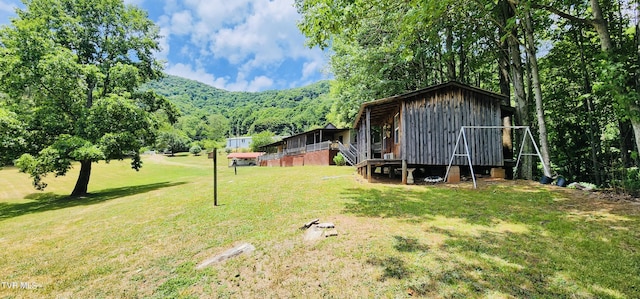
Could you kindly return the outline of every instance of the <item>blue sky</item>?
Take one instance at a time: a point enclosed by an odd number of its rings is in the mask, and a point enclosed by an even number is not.
[[[304,45],[305,39],[295,25],[300,17],[293,5],[293,0],[126,0],[126,3],[136,5],[149,12],[149,18],[159,26],[163,37],[161,41],[162,51],[157,54],[157,58],[167,61],[165,71],[170,74],[196,80],[228,91],[260,91],[274,89],[285,89],[307,85],[329,77],[326,70],[327,54],[319,49],[309,49]],[[23,6],[19,0],[0,0],[0,24],[8,24],[10,18],[15,16],[14,8]]]

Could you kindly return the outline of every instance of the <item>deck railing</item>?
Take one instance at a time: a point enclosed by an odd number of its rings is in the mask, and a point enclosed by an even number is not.
[[[338,147],[340,151],[340,152],[345,158],[348,164],[352,165],[352,166],[357,164],[358,162],[357,148],[352,144],[351,143],[348,147],[339,142],[338,143]]]
[[[260,156],[258,160],[260,161],[264,161],[280,159],[286,156],[296,155],[313,152],[324,150],[328,150],[333,148],[333,142],[329,141],[313,144],[312,144],[301,147],[286,149],[281,153],[273,154],[269,154]]]
[[[326,150],[330,149],[332,143],[331,141],[328,141],[319,143],[313,144],[311,144],[306,146],[306,152],[313,152],[317,151]]]
[[[262,155],[258,157],[258,162],[263,161],[275,160],[280,159],[284,156],[282,153],[276,153],[272,154],[268,154]]]

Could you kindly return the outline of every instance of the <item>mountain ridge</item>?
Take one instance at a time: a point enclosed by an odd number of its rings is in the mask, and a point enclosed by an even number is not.
[[[152,90],[168,99],[181,111],[182,115],[204,115],[219,114],[228,119],[234,134],[250,134],[268,130],[276,134],[294,134],[311,128],[325,125],[327,116],[334,101],[329,96],[329,81],[320,81],[303,87],[281,90],[271,90],[256,92],[226,91],[195,80],[166,74],[164,78],[146,83],[140,89],[145,90]]]

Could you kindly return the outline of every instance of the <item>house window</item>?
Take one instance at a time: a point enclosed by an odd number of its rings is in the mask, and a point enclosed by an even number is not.
[[[394,140],[395,144],[398,144],[399,142],[399,130],[400,128],[399,113],[394,115]]]

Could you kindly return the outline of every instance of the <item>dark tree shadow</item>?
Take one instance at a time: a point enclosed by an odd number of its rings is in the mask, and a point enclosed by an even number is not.
[[[73,197],[51,193],[33,193],[24,197],[32,201],[24,203],[0,203],[0,221],[24,215],[79,206],[83,206],[90,205],[114,199],[148,192],[164,188],[185,184],[185,182],[163,182],[136,186],[130,186],[106,189],[95,192],[82,197]]]
[[[401,279],[407,278],[411,275],[411,271],[407,267],[404,261],[397,257],[392,256],[383,259],[379,258],[371,258],[367,260],[367,263],[377,266],[383,267],[383,274],[380,278],[380,282],[390,278]]]
[[[396,243],[394,246],[395,249],[401,252],[421,252],[426,253],[429,249],[428,245],[422,244],[415,238],[408,238],[400,236],[394,236]]]

